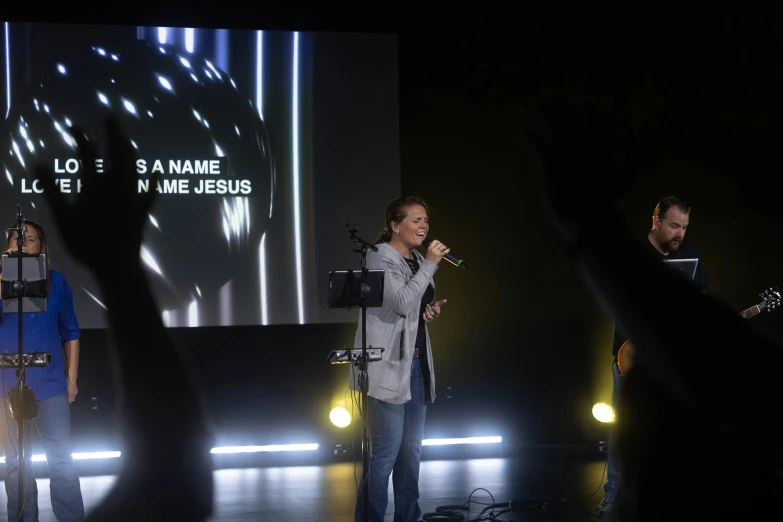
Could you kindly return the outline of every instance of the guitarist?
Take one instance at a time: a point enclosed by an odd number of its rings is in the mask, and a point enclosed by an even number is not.
[[[645,250],[658,259],[699,259],[693,283],[705,293],[707,286],[707,278],[702,256],[699,250],[694,244],[684,241],[688,227],[691,207],[684,201],[671,195],[660,200],[654,209],[651,229],[641,243]],[[617,456],[614,441],[614,434],[610,433],[608,449],[607,481],[604,487],[604,496],[598,507],[602,510],[608,510],[620,481]],[[616,403],[623,377],[618,366],[617,355],[620,348],[629,338],[624,332],[622,326],[616,322],[615,327],[612,352],[613,358],[613,387],[612,398],[613,408],[616,408]]]

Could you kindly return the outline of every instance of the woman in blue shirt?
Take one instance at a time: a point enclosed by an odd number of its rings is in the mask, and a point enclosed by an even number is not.
[[[30,367],[25,369],[25,385],[33,391],[39,411],[33,420],[39,433],[50,471],[51,498],[53,511],[58,521],[84,520],[84,508],[77,468],[73,460],[69,404],[73,402],[78,393],[77,382],[80,330],[74,309],[72,292],[65,278],[57,270],[48,270],[48,292],[46,312],[25,313],[23,319],[23,349],[25,353],[42,352],[51,354],[51,363],[45,367]],[[7,508],[9,522],[16,519],[18,494],[18,472],[16,424],[8,407],[7,395],[17,384],[16,369],[11,368],[0,371],[4,407],[0,415],[0,433],[3,438],[6,460],[5,487],[8,499]],[[32,449],[30,435],[31,421],[25,427],[25,480],[24,520],[37,521],[37,487],[31,465]],[[18,353],[18,321],[16,313],[5,313],[0,292],[0,353]],[[24,221],[23,254],[47,254],[47,267],[50,262],[45,233],[41,226],[31,221]],[[5,242],[4,252],[18,252],[17,232],[13,231]]]

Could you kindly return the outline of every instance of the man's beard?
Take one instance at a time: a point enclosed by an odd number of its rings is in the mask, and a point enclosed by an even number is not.
[[[666,252],[672,252],[677,250],[680,248],[682,240],[676,240],[672,239],[665,242],[661,244],[662,249]]]
[[[665,253],[670,253],[677,250],[681,247],[682,241],[680,237],[678,242],[674,242],[676,238],[668,239],[666,237],[661,231],[656,229],[653,235],[661,250]]]

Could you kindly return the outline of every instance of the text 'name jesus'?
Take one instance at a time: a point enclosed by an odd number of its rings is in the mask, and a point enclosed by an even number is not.
[[[234,195],[238,194],[247,195],[251,194],[252,190],[251,180],[245,179],[201,179],[192,187],[189,179],[168,179],[159,180],[153,188],[156,192],[166,194],[215,194],[222,195],[227,194]],[[74,187],[70,178],[60,178],[54,180],[57,188],[63,193],[82,192],[82,179],[76,179]],[[40,194],[44,192],[43,185],[39,179],[32,180],[29,184],[27,179],[21,178],[21,193]],[[150,179],[140,180],[137,185],[139,193],[150,192]]]

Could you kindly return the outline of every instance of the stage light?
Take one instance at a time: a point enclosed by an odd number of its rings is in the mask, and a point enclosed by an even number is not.
[[[349,412],[344,408],[340,407],[336,407],[331,410],[330,415],[330,419],[335,426],[342,428],[346,427],[350,424],[351,420],[351,416]]]
[[[592,411],[593,415],[598,421],[603,422],[613,422],[615,417],[614,412],[611,406],[605,403],[598,403],[593,406]]]

